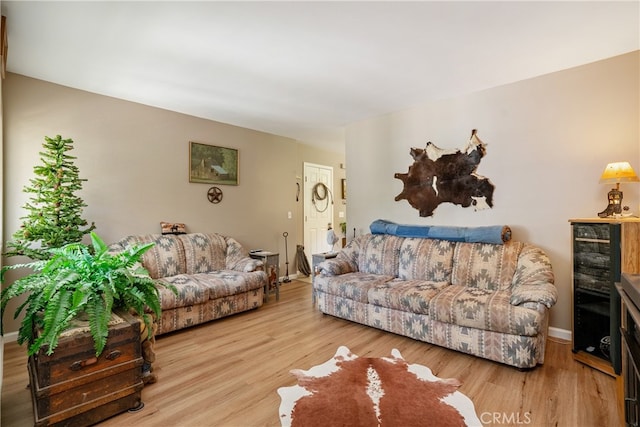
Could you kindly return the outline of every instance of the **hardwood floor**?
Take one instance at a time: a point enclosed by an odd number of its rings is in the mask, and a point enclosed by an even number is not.
[[[573,360],[569,343],[552,339],[548,342],[545,364],[529,371],[524,371],[321,314],[311,306],[310,284],[295,280],[282,286],[280,299],[277,303],[274,297],[259,309],[160,337],[156,345],[158,382],[143,389],[144,409],[136,413],[124,413],[103,422],[101,426],[134,425],[138,427],[195,426],[279,426],[278,408],[280,403],[277,388],[296,384],[289,370],[296,368],[306,369],[332,357],[338,346],[345,345],[359,356],[387,356],[396,347],[407,361],[427,366],[440,378],[456,377],[463,382],[459,390],[473,400],[478,416],[485,425],[496,426],[520,425],[539,426],[621,426],[622,422],[616,404],[616,380]],[[27,385],[26,350],[14,342],[5,344],[1,418],[3,427],[33,426],[32,406]]]

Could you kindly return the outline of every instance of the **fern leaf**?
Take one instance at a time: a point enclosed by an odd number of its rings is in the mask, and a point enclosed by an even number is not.
[[[44,311],[43,326],[40,337],[43,343],[49,344],[47,354],[52,354],[57,345],[59,336],[68,326],[71,319],[69,315],[69,309],[73,295],[65,289],[61,289],[59,292],[55,293],[53,297],[48,303]]]
[[[90,330],[94,342],[94,346],[96,357],[100,355],[106,345],[108,334],[108,323],[111,317],[111,311],[106,311],[102,302],[94,300],[90,300],[87,307],[87,311],[89,315]]]

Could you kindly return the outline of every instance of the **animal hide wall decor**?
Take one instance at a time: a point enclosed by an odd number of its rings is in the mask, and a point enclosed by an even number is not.
[[[432,216],[434,211],[440,203],[447,202],[460,205],[464,207],[474,206],[475,210],[485,209],[493,206],[494,185],[486,178],[476,174],[476,170],[486,151],[486,146],[478,137],[474,128],[468,144],[464,151],[440,149],[431,142],[427,142],[425,149],[411,148],[410,153],[414,160],[407,173],[396,173],[394,177],[403,181],[404,187],[403,191],[395,197],[395,201],[406,199],[412,207],[418,210],[421,217]]]

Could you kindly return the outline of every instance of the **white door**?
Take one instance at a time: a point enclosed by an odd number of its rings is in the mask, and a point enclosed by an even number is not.
[[[332,248],[327,241],[328,224],[332,222],[333,218],[333,203],[334,199],[333,188],[333,167],[308,163],[304,162],[304,241],[305,253],[308,259],[310,265],[312,265],[311,259],[311,255],[331,251]]]

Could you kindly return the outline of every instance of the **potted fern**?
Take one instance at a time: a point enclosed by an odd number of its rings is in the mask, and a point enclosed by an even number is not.
[[[8,269],[31,268],[34,273],[18,279],[2,291],[0,298],[0,316],[4,315],[8,302],[12,299],[26,294],[26,300],[15,310],[14,319],[24,311],[24,317],[19,328],[17,340],[19,344],[27,343],[30,357],[42,348],[49,356],[54,352],[61,334],[80,316],[86,316],[94,343],[96,357],[101,354],[106,345],[112,310],[119,309],[125,311],[134,310],[145,322],[151,338],[153,317],[146,310],[147,306],[155,316],[160,316],[161,310],[158,287],[159,283],[152,279],[139,263],[142,256],[153,244],[137,245],[119,253],[111,253],[107,245],[95,232],[91,232],[91,247],[80,243],[73,243],[57,248],[48,249],[49,259],[7,266],[0,271],[0,282],[4,282],[4,275]]]

